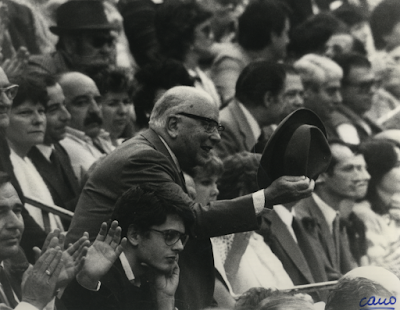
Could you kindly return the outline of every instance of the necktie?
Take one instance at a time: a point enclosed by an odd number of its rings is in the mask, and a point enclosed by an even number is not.
[[[7,299],[8,305],[9,306],[13,309],[18,305],[18,303],[15,299],[11,284],[4,270],[3,266],[0,266],[0,280],[4,294]]]

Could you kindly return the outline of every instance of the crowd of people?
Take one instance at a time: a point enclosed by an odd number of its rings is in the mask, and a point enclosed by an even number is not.
[[[217,309],[264,310],[298,309],[355,310],[383,304],[395,310],[400,293],[400,0],[166,0],[162,1],[140,0],[0,0],[0,308],[24,310],[80,309],[187,310]],[[295,287],[308,284],[315,287],[306,294],[296,294]],[[337,285],[319,289],[316,284],[337,281]]]

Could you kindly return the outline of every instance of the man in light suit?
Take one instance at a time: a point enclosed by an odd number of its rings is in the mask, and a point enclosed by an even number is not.
[[[74,212],[79,189],[78,181],[74,174],[69,157],[65,150],[58,142],[66,136],[66,127],[71,117],[65,106],[65,98],[60,85],[48,75],[45,79],[46,87],[49,99],[46,112],[46,118],[47,122],[44,143],[33,147],[30,151],[28,155],[45,182],[50,191],[55,204]],[[69,224],[68,222],[64,222],[66,230]]]
[[[261,153],[265,144],[263,141],[262,128],[269,125],[274,124],[281,120],[284,107],[283,100],[283,93],[286,74],[282,64],[275,63],[264,61],[257,61],[250,64],[243,70],[238,79],[236,87],[235,99],[225,108],[221,111],[220,120],[225,129],[221,134],[221,141],[216,148],[218,155],[223,158],[230,155],[244,151],[254,151]]]
[[[113,211],[114,205],[120,195],[134,185],[146,183],[177,183],[186,194],[186,187],[182,172],[203,164],[210,158],[210,152],[221,139],[219,133],[223,128],[218,122],[218,108],[206,93],[191,87],[180,86],[170,89],[155,104],[150,120],[150,129],[124,143],[102,161],[89,177],[78,203],[67,238],[67,243],[78,238],[83,230],[88,231],[91,236],[102,221],[109,219]],[[190,201],[191,209],[196,220],[191,229],[191,233],[194,237],[189,240],[179,262],[181,273],[176,298],[183,306],[178,309],[201,309],[211,305],[214,288],[214,270],[210,237],[257,229],[257,216],[264,208],[309,196],[313,190],[314,182],[305,177],[282,176],[265,189],[233,200],[213,202],[205,206]],[[188,196],[182,193],[189,200]]]
[[[330,144],[332,155],[332,160],[327,172],[321,174],[318,180],[315,192],[312,196],[301,201],[295,206],[295,216],[304,223],[307,223],[314,228],[310,229],[319,241],[332,268],[340,274],[344,274],[354,268],[356,264],[350,250],[348,237],[346,229],[340,223],[340,218],[348,215],[349,211],[343,203],[350,200],[354,202],[358,199],[362,199],[366,193],[370,177],[366,169],[366,164],[363,156],[357,152],[356,147],[352,150],[349,146],[338,140]]]

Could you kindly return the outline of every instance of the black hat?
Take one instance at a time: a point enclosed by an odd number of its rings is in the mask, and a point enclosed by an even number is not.
[[[291,176],[306,176],[312,179],[316,179],[320,173],[324,172],[329,166],[331,159],[331,153],[329,145],[327,141],[325,128],[321,120],[315,113],[310,110],[302,108],[293,112],[282,121],[272,135],[267,144],[263,152],[258,171],[257,178],[258,184],[260,188],[266,188],[275,180],[284,175]]]
[[[57,26],[50,26],[50,31],[57,35],[63,32],[68,31],[85,30],[83,29],[92,30],[110,30],[116,27],[108,21],[102,1],[92,0],[72,0],[64,3],[58,8],[56,14]]]

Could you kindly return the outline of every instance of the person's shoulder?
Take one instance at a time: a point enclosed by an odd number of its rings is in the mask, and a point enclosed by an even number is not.
[[[312,204],[315,204],[315,202],[311,195],[310,197],[303,199],[296,203],[294,207],[293,207],[295,214],[296,218],[297,218],[301,219],[305,217],[310,217],[311,213],[311,208]]]
[[[244,58],[244,54],[240,46],[236,43],[220,43],[216,48],[216,56],[214,60],[214,65],[215,65],[221,62],[226,59],[229,59],[241,62]]]

